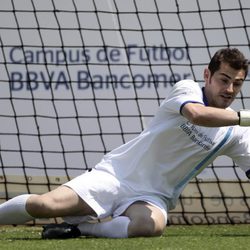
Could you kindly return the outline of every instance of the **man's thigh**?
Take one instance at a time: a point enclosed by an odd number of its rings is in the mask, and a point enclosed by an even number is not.
[[[53,217],[70,216],[91,215],[95,214],[91,207],[78,196],[77,193],[70,188],[66,186],[61,186],[47,193],[40,195],[32,195],[28,200],[26,206],[28,212],[35,217]]]

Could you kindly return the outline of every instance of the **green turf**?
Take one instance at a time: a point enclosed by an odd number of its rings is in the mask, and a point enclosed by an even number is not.
[[[95,249],[101,250],[110,249],[117,249],[121,250],[126,249],[132,250],[134,249],[138,250],[151,249],[155,250],[160,249],[213,249],[220,250],[225,249],[229,250],[234,249],[250,249],[250,225],[215,225],[211,226],[171,226],[166,228],[164,235],[160,237],[150,238],[115,239],[89,238],[85,238],[83,237],[75,239],[59,240],[42,240],[40,237],[41,227],[20,226],[16,227],[8,226],[9,227],[4,226],[0,227],[0,249],[14,249],[18,250],[37,249],[55,250],[58,249],[62,250],[64,249],[69,250],[86,249],[90,250]]]

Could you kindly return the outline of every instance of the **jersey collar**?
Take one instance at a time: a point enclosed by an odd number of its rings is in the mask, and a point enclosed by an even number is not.
[[[208,103],[207,96],[206,98],[205,91],[205,87],[202,87],[203,99],[203,103],[204,101],[205,106],[209,106]]]

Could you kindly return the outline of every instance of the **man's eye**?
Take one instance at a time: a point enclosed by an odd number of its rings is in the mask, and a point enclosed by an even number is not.
[[[224,83],[228,83],[228,79],[222,79],[220,80]]]
[[[242,83],[243,82],[234,82],[234,86],[237,87],[241,87]]]

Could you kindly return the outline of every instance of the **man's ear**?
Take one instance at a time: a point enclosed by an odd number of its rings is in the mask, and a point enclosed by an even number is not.
[[[205,82],[209,82],[209,80],[210,72],[208,68],[206,68],[205,67],[203,76],[205,81]]]

